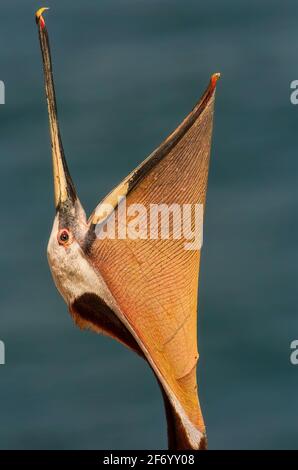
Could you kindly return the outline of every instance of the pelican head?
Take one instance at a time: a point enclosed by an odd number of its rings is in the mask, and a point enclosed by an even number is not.
[[[63,297],[75,322],[82,328],[88,328],[116,339],[145,359],[154,373],[161,388],[165,404],[170,449],[206,449],[205,426],[198,398],[196,372],[198,358],[197,341],[197,288],[200,258],[200,250],[190,252],[185,250],[182,242],[170,240],[147,240],[141,236],[140,240],[97,238],[97,223],[108,222],[110,217],[119,218],[120,209],[117,202],[120,196],[126,198],[127,204],[142,203],[147,209],[152,202],[205,205],[216,83],[220,74],[213,74],[205,92],[193,109],[181,123],[150,156],[124,179],[95,209],[88,220],[78,197],[66,161],[59,127],[48,32],[43,15],[47,8],[41,8],[35,13],[42,54],[52,151],[54,198],[56,213],[48,247],[48,258],[55,284]],[[105,209],[108,202],[110,212]]]

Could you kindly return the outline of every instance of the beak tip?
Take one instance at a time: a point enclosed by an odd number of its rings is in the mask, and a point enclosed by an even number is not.
[[[37,25],[40,25],[42,29],[43,28],[45,27],[45,21],[42,15],[45,11],[49,10],[49,7],[42,7],[37,10],[35,14],[35,18]]]
[[[217,82],[221,76],[221,74],[219,73],[214,73],[211,77],[211,79],[210,80],[212,89],[215,89]]]

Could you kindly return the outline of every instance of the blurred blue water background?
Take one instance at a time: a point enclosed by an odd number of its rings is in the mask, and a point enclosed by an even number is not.
[[[81,200],[89,212],[110,189],[156,147],[194,105],[213,72],[220,71],[223,76],[218,86],[213,145],[201,271],[199,304],[200,396],[207,425],[210,448],[227,449],[298,448],[298,368],[289,363],[289,341],[298,338],[297,298],[297,136],[298,108],[290,104],[290,82],[298,77],[298,1],[180,0],[150,0],[50,1],[47,22],[51,38],[60,117],[65,149]],[[0,107],[1,224],[0,241],[0,337],[6,344],[7,364],[0,367],[0,449],[97,449],[166,448],[166,427],[160,393],[151,372],[138,357],[113,341],[75,328],[64,304],[53,284],[46,260],[46,247],[54,213],[50,150],[39,46],[33,16],[40,3],[32,0],[2,0],[0,8],[0,79],[6,83],[6,105]]]

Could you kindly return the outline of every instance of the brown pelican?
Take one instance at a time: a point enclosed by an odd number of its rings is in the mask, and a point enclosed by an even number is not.
[[[204,422],[198,398],[196,371],[198,358],[197,339],[197,294],[200,258],[200,249],[186,250],[183,238],[172,237],[147,239],[142,232],[139,237],[104,237],[98,229],[106,228],[111,220],[120,222],[121,202],[124,197],[127,205],[138,204],[146,208],[153,204],[200,205],[205,207],[216,83],[220,74],[212,75],[209,85],[199,101],[177,128],[170,134],[152,154],[131,173],[99,204],[88,219],[77,195],[66,161],[59,128],[48,33],[42,13],[47,9],[42,8],[35,12],[42,54],[51,139],[56,214],[48,246],[48,259],[55,284],[63,297],[76,324],[114,338],[144,358],[154,373],[161,388],[165,406],[168,429],[169,449],[205,449],[207,441]],[[175,230],[174,223],[171,227],[172,235]],[[120,230],[126,229],[126,221]]]

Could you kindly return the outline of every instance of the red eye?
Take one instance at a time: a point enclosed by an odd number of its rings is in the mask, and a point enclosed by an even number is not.
[[[69,242],[70,238],[70,234],[68,230],[66,229],[62,229],[58,234],[58,240],[59,244],[64,245],[65,245]]]

